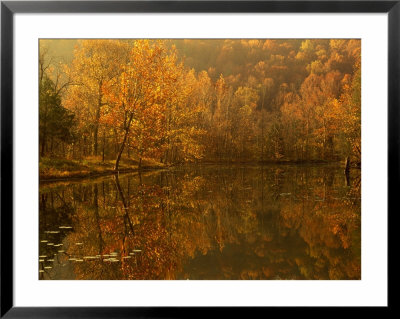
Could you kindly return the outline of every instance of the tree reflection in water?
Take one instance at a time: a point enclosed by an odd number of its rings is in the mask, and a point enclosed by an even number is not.
[[[40,186],[40,236],[39,279],[270,279],[361,279],[361,252],[360,171],[352,170],[349,180],[345,177],[342,169],[326,166],[317,167],[281,165],[277,166],[226,166],[186,167],[137,175],[123,175],[85,182]]]

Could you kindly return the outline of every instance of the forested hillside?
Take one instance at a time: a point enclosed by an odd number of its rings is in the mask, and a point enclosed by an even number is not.
[[[117,170],[121,159],[133,159],[141,165],[143,159],[168,164],[191,162],[286,162],[335,161],[350,157],[352,162],[360,163],[361,155],[361,41],[336,39],[230,40],[40,40],[39,74],[40,108],[39,150],[41,158],[80,160],[90,157],[100,161],[113,161]]]

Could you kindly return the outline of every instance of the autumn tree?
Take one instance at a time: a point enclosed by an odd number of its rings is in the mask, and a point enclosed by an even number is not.
[[[359,64],[354,72],[353,79],[345,78],[344,91],[340,99],[340,103],[342,106],[342,113],[340,114],[341,128],[345,138],[346,142],[345,150],[347,151],[347,156],[351,156],[356,162],[360,163],[361,159],[361,72]]]
[[[52,86],[61,99],[61,104],[74,114],[75,124],[73,132],[78,138],[70,146],[75,157],[103,154],[103,158],[116,158],[118,163],[125,152],[129,158],[137,159],[140,166],[144,157],[170,164],[187,161],[217,161],[221,162],[244,161],[337,161],[349,156],[358,163],[361,157],[360,119],[361,115],[361,86],[360,82],[361,58],[360,39],[294,39],[188,40],[78,40],[71,64],[64,68],[42,45],[39,60],[39,76],[42,80],[45,75],[53,82]]]
[[[98,138],[101,109],[105,104],[103,89],[104,84],[118,76],[120,72],[120,65],[126,63],[127,55],[129,47],[127,41],[115,40],[79,40],[74,51],[74,59],[66,72],[71,78],[74,85],[70,87],[65,103],[68,108],[77,113],[78,116],[82,116],[81,125],[81,129],[88,137],[92,139],[91,150],[91,154],[98,155],[99,143]]]
[[[257,150],[255,150],[256,144],[256,109],[259,98],[258,94],[256,90],[248,87],[239,87],[235,92],[232,105],[233,105],[232,116],[232,134],[233,144],[236,150],[236,157],[242,160],[248,159],[252,159]]]
[[[193,69],[184,72],[184,76],[180,78],[180,85],[178,87],[180,91],[180,99],[176,101],[178,103],[171,104],[167,111],[168,121],[167,125],[168,137],[168,148],[163,159],[170,163],[176,161],[198,161],[204,159],[209,155],[210,145],[210,135],[212,128],[212,121],[215,98],[215,94],[214,85],[207,72],[203,70],[197,74]]]
[[[230,155],[226,152],[227,148],[227,144],[230,140],[231,127],[231,123],[229,118],[229,114],[231,105],[232,95],[232,90],[227,84],[223,75],[221,74],[219,78],[215,84],[215,104],[213,108],[212,121],[212,126],[211,134],[213,142],[214,151],[214,155],[219,161],[226,160],[226,156]]]
[[[120,144],[115,163],[115,170],[118,170],[121,157],[123,152],[134,121],[139,122],[144,112],[150,112],[150,108],[162,108],[170,100],[174,97],[171,88],[177,80],[176,65],[176,55],[173,51],[166,48],[161,41],[137,40],[134,43],[129,55],[128,63],[121,66],[121,72],[119,76],[108,81],[103,91],[106,97],[107,103],[107,107],[103,113],[104,121],[111,123],[118,128],[122,135]],[[160,115],[160,112],[152,112],[155,116]]]

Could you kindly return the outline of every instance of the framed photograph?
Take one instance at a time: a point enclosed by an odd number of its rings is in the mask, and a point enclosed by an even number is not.
[[[389,213],[397,209],[399,177],[400,1],[1,1],[1,317],[185,317],[214,311],[221,314],[230,306],[237,312],[270,307],[389,307],[388,237]]]

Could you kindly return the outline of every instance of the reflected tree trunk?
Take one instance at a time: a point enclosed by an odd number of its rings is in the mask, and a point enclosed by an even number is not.
[[[350,186],[350,175],[349,177],[350,169],[350,157],[348,157],[350,156],[346,157],[345,164],[345,171],[344,169],[346,180],[346,186]]]
[[[103,250],[104,241],[102,237],[102,235],[100,223],[99,209],[98,202],[98,185],[96,184],[94,184],[94,197],[93,202],[95,218],[96,218],[96,225],[98,233],[99,243],[99,249],[98,254],[101,255]]]
[[[130,228],[132,235],[134,235],[134,232],[133,225],[129,216],[128,208],[126,200],[121,186],[119,180],[118,175],[119,174],[115,175],[115,183],[120,197],[122,202],[124,211],[124,216],[125,230],[125,234],[127,237]],[[129,225],[129,230],[128,228]],[[125,242],[125,237],[124,240]]]

